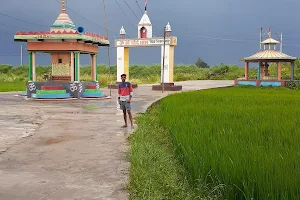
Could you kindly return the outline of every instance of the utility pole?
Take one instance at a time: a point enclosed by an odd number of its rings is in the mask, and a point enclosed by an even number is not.
[[[164,27],[164,37],[163,52],[163,59],[162,66],[163,64],[162,69],[162,94],[164,91],[164,72],[165,68],[164,70],[165,64],[165,46],[166,32],[166,27]]]
[[[262,47],[261,43],[262,41],[262,34],[263,28],[261,26],[260,31],[260,51]]]
[[[20,57],[21,61],[21,67],[23,64],[23,48],[21,44],[21,59]]]
[[[281,38],[280,51],[282,54],[282,50],[283,44],[282,45],[283,39],[283,34],[281,32]]]

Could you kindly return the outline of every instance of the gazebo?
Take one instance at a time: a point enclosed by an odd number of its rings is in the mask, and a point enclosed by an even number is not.
[[[264,46],[263,50],[249,57],[244,58],[243,60],[245,63],[245,77],[242,79],[235,80],[235,85],[243,85],[264,86],[285,86],[286,81],[294,81],[294,62],[296,58],[276,50],[276,45],[281,43],[271,37],[271,32],[269,29],[268,34],[268,38],[260,43]],[[281,64],[284,62],[290,63],[290,80],[282,80],[281,71]],[[256,79],[249,79],[249,63],[258,63],[257,74]],[[272,77],[269,73],[269,63],[277,63],[277,75]]]
[[[49,31],[41,31],[17,32],[14,36],[14,41],[23,42],[27,42],[27,49],[29,53],[29,80],[27,84],[27,98],[68,98],[73,97],[77,98],[84,97],[99,97],[103,96],[103,93],[99,91],[99,86],[97,70],[97,64],[98,46],[109,46],[109,41],[107,37],[93,33],[85,32],[83,27],[76,27],[68,15],[65,8],[65,0],[61,0],[61,12]],[[36,74],[36,57],[37,53],[45,53],[51,55],[52,71],[51,76],[46,80],[38,82]],[[91,57],[91,80],[88,82],[82,82],[80,79],[80,54],[89,54]]]

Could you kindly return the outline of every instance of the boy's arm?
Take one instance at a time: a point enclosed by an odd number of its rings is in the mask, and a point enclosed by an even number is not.
[[[121,92],[120,87],[119,85],[118,92],[118,101],[120,104],[120,96]]]

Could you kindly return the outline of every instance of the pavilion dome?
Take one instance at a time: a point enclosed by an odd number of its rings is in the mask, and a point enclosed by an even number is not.
[[[280,44],[280,42],[272,38],[267,38],[267,39],[261,42],[261,44]]]
[[[51,27],[51,31],[58,32],[58,31],[62,32],[65,31],[70,32],[70,31],[75,33],[76,31],[76,27],[73,22],[67,14],[65,9],[63,9],[54,23]]]
[[[244,58],[244,60],[249,61],[254,60],[252,61],[263,60],[294,60],[297,58],[288,55],[284,53],[274,50],[263,50],[251,56]]]

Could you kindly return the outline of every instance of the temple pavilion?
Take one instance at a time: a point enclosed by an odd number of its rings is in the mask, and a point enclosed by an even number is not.
[[[243,85],[264,86],[285,86],[286,81],[294,81],[294,61],[297,59],[282,52],[276,50],[276,45],[280,44],[280,42],[272,38],[270,28],[268,34],[268,38],[260,43],[263,45],[263,50],[251,56],[244,58],[243,60],[245,64],[245,77],[240,80],[235,80],[235,85]],[[290,63],[290,76],[288,80],[283,80],[281,73],[281,67],[283,62]],[[249,79],[249,63],[258,63],[256,79]],[[269,69],[270,63],[277,63],[277,76],[270,76]]]
[[[29,80],[27,84],[27,97],[40,98],[65,98],[74,97],[78,98],[83,97],[99,97],[104,95],[99,90],[99,86],[97,70],[97,66],[98,46],[109,46],[109,39],[106,37],[95,33],[85,32],[83,27],[76,27],[75,25],[66,12],[65,4],[65,0],[61,0],[61,11],[58,17],[48,31],[19,31],[14,36],[14,41],[27,43],[27,49],[29,53]],[[45,53],[51,55],[52,73],[47,81],[37,81],[36,68],[36,57],[38,53]],[[89,54],[91,58],[91,78],[90,82],[82,82],[80,79],[80,54]]]

